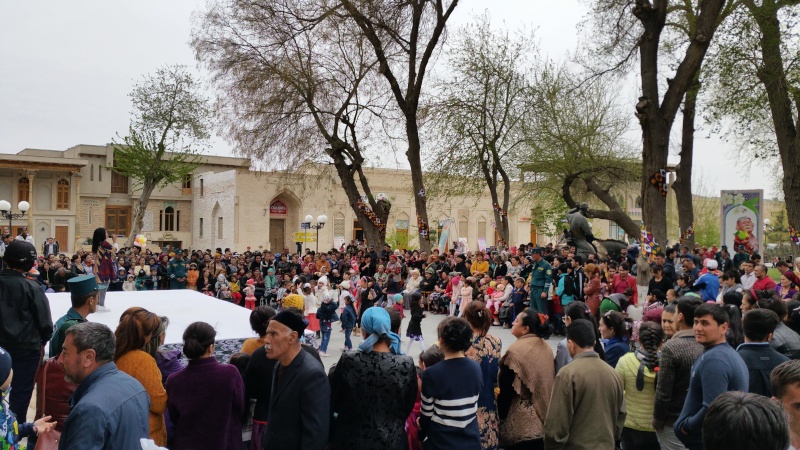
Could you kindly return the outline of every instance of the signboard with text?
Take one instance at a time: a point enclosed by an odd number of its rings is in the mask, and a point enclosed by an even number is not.
[[[270,216],[285,217],[288,215],[288,209],[284,203],[279,200],[275,200],[270,206]]]

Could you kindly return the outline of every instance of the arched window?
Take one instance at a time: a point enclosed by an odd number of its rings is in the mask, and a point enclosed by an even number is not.
[[[70,185],[68,180],[62,179],[58,181],[57,188],[57,203],[56,208],[60,210],[66,210],[70,209]]]
[[[161,213],[160,227],[161,231],[176,231],[175,226],[176,220],[176,215],[175,211],[173,207],[169,206],[170,207],[165,208]]]
[[[25,201],[30,202],[30,183],[28,177],[24,177],[19,179],[18,186],[18,201]]]

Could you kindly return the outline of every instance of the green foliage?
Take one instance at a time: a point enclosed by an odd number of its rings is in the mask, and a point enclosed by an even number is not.
[[[209,142],[212,113],[208,100],[200,94],[198,84],[182,65],[159,68],[155,74],[146,76],[135,86],[129,95],[133,105],[133,115],[128,135],[114,141],[115,151],[114,164],[108,168],[134,180],[134,186],[146,188],[161,188],[183,180],[186,175],[192,173],[199,163],[200,151]]]
[[[414,233],[410,233],[409,230],[400,230],[393,228],[387,231],[385,240],[386,244],[390,245],[392,249],[406,249],[410,248],[409,243],[418,238],[418,235]]]

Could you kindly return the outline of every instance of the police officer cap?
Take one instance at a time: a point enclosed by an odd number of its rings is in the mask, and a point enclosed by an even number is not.
[[[14,240],[6,247],[3,259],[7,264],[13,268],[28,271],[32,268],[37,257],[36,250],[32,243],[20,240]]]
[[[534,254],[537,254],[542,255],[543,251],[544,250],[540,247],[537,247],[532,250],[533,255]]]
[[[107,286],[100,285],[98,284],[94,275],[88,274],[72,278],[67,281],[69,290],[72,298],[78,299],[83,298],[94,292],[94,291],[107,288]]]

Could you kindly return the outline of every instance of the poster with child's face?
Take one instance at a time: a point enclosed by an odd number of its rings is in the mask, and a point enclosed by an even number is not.
[[[762,253],[761,244],[762,240],[763,220],[762,206],[763,190],[742,190],[740,191],[721,191],[721,244],[726,246],[731,254],[735,254],[742,248],[747,254]]]

